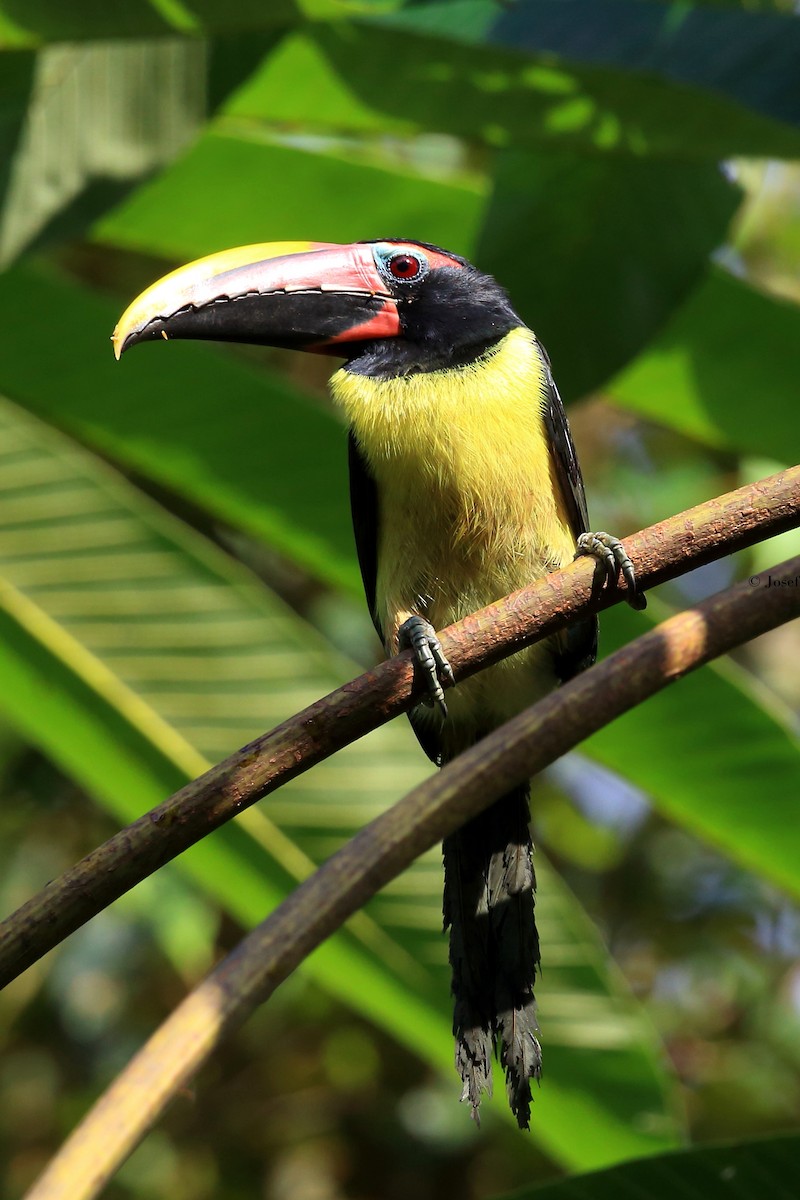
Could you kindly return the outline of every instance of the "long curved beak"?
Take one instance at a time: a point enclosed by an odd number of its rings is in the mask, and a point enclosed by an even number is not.
[[[112,338],[116,358],[133,345],[152,339],[200,339],[320,350],[342,343],[400,335],[398,308],[379,272],[369,244],[340,245],[308,242],[278,242],[246,246],[216,253],[171,272],[142,293],[121,316]]]

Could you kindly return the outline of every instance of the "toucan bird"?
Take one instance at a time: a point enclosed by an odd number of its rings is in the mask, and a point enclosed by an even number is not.
[[[424,752],[441,765],[595,660],[597,623],[590,618],[465,680],[445,699],[442,685],[455,682],[434,632],[569,562],[579,550],[598,555],[613,575],[622,569],[638,607],[633,570],[620,542],[606,534],[590,534],[584,488],[566,416],[545,351],[497,283],[455,254],[424,243],[391,238],[354,244],[272,243],[224,251],[181,268],[148,288],[124,313],[113,335],[116,356],[141,341],[178,338],[243,342],[336,353],[346,360],[331,378],[332,397],[348,421],[351,505],[358,556],[370,613],[388,656],[410,646],[429,685],[429,697],[409,714]],[[509,1101],[520,1127],[529,1127],[532,1079],[539,1079],[541,1063],[534,999],[539,946],[534,916],[534,877],[529,820],[529,788],[520,785],[444,841],[444,925],[449,928],[457,1069],[476,1120],[483,1090],[491,1092],[491,1055],[495,1048],[505,1071]]]

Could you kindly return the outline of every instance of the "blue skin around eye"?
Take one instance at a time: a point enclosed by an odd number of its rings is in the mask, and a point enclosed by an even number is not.
[[[418,282],[428,270],[428,264],[422,255],[417,252],[400,250],[394,245],[373,245],[373,256],[378,267],[382,274],[394,282]],[[419,265],[419,272],[407,280],[405,280],[391,273],[388,263],[396,254],[402,254],[407,257],[415,259]]]

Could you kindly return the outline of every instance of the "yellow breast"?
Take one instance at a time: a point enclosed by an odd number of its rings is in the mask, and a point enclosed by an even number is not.
[[[420,613],[439,629],[572,559],[575,544],[549,448],[544,418],[546,372],[533,333],[517,327],[484,357],[464,367],[379,381],[341,369],[331,382],[334,399],[343,409],[377,484],[380,510],[376,602],[388,654],[397,652],[396,632],[411,613]],[[528,668],[543,652],[535,648],[471,682],[466,691],[490,688],[496,697],[498,681],[487,677],[501,671],[505,688],[515,692],[517,678],[527,691]],[[452,699],[460,707],[469,697],[461,687]],[[514,697],[510,711],[517,709],[522,698]]]

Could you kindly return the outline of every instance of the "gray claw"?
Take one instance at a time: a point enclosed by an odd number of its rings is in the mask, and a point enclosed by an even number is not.
[[[618,573],[621,572],[628,586],[627,602],[634,608],[640,610],[646,608],[646,598],[637,588],[635,569],[621,541],[605,531],[583,533],[578,538],[575,558],[582,555],[593,556],[604,565],[609,580],[615,581]]]
[[[437,705],[443,717],[447,717],[447,708],[440,680],[442,678],[451,685],[455,683],[453,671],[442,650],[441,645],[431,624],[421,616],[416,615],[407,619],[400,628],[398,635],[400,649],[410,648],[425,678],[428,694],[423,701],[429,706]]]

